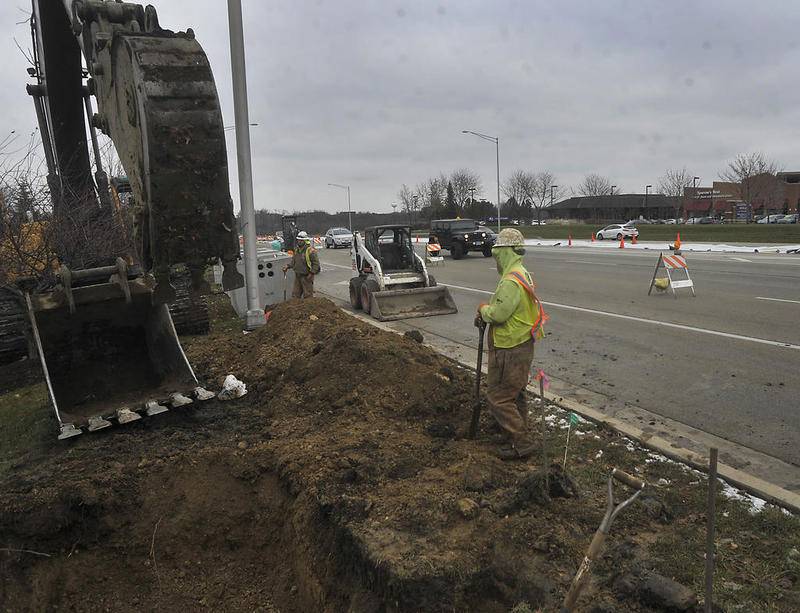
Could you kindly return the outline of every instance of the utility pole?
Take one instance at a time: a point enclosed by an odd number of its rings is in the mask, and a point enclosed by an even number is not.
[[[498,216],[497,223],[498,233],[499,235],[501,222],[500,219],[501,215],[500,192],[500,183],[499,160],[499,137],[496,137],[487,135],[469,130],[462,130],[462,133],[467,134],[471,134],[490,142],[494,142],[496,146],[496,160],[497,182],[497,206]]]
[[[245,326],[249,330],[262,326],[266,323],[264,312],[259,303],[258,296],[258,280],[256,235],[251,157],[250,128],[247,94],[246,65],[243,33],[242,0],[228,0],[228,8],[234,105],[235,126],[242,227],[244,243],[245,276],[247,299],[247,309]]]

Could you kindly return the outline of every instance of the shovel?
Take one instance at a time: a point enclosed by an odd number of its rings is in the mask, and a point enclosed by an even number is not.
[[[476,377],[475,398],[469,431],[468,435],[470,439],[476,438],[481,409],[480,396],[480,387],[482,372],[482,367],[484,340],[484,332],[486,327],[486,323],[481,319],[476,321],[476,326],[479,331],[478,354],[477,360]]]
[[[562,604],[561,613],[569,613],[573,611],[591,571],[591,567],[594,561],[602,552],[608,533],[613,522],[619,513],[633,502],[641,493],[646,484],[644,481],[617,469],[613,469],[608,479],[608,500],[605,514],[593,538],[585,556],[575,576],[568,592]],[[636,490],[634,494],[616,506],[614,506],[613,480],[616,480],[632,489]]]

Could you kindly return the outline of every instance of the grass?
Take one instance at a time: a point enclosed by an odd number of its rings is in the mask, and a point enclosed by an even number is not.
[[[639,240],[646,241],[674,241],[677,232],[680,232],[682,243],[700,242],[782,244],[800,244],[800,224],[789,224],[785,225],[747,224],[693,225],[643,225],[638,227],[640,233]],[[517,227],[526,238],[559,239],[567,239],[570,234],[573,239],[589,239],[592,234],[608,224],[549,224],[544,226],[523,226]]]

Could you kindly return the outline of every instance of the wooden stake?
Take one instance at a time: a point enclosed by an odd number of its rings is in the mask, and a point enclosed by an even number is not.
[[[549,491],[549,483],[548,460],[546,434],[546,423],[545,414],[546,404],[544,390],[544,377],[542,373],[539,379],[539,384],[541,404],[542,443],[542,464],[545,476],[545,482],[548,493]]]
[[[707,518],[706,552],[705,577],[705,613],[711,613],[713,602],[713,578],[715,562],[715,509],[718,453],[718,448],[711,448],[710,452],[708,486]]]

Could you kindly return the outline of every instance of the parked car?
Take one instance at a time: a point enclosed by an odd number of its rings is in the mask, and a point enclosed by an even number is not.
[[[796,214],[790,214],[786,215],[781,219],[776,222],[779,224],[793,224],[798,223],[799,216],[795,213]]]
[[[353,235],[348,228],[329,228],[325,235],[325,247],[328,248],[351,247],[353,240]]]
[[[781,214],[772,214],[762,218],[757,221],[758,224],[769,224],[778,223],[779,219],[781,219],[785,216]]]
[[[679,221],[675,219],[668,219],[663,222],[667,225],[675,225]]]
[[[596,232],[596,240],[612,239],[619,240],[622,238],[631,238],[635,236],[638,237],[639,231],[633,226],[618,224],[612,224]]]
[[[442,248],[449,251],[453,259],[458,260],[471,251],[480,251],[486,257],[491,257],[491,250],[497,237],[493,233],[487,232],[485,228],[479,225],[477,221],[470,219],[441,219],[431,221],[431,234],[436,236]]]
[[[702,217],[697,219],[695,223],[707,225],[708,224],[716,224],[720,222],[715,218],[706,216],[707,217]]]

